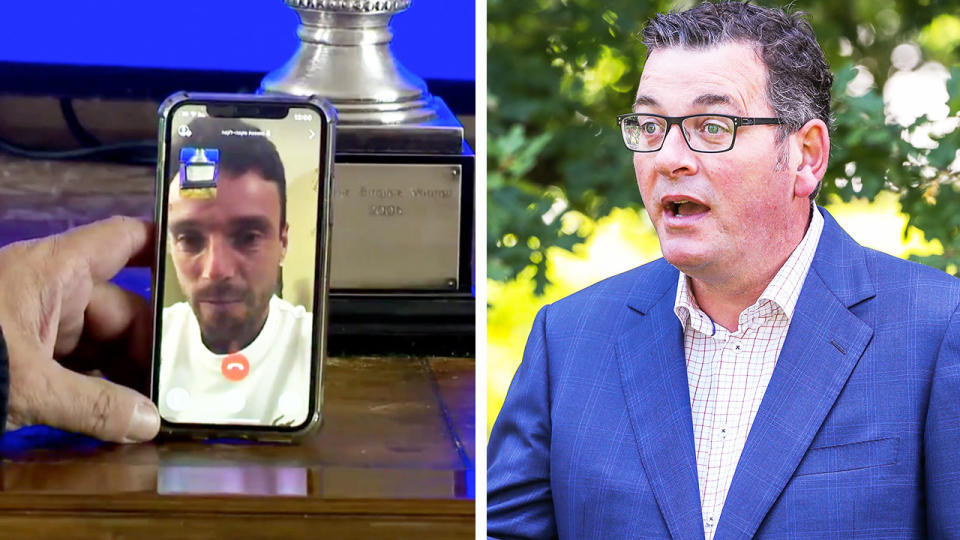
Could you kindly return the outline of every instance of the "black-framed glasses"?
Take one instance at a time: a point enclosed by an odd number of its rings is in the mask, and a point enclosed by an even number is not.
[[[783,123],[779,118],[742,117],[720,114],[698,114],[676,117],[645,113],[618,114],[617,121],[620,127],[624,144],[630,150],[636,152],[655,152],[660,150],[672,125],[679,125],[684,139],[691,150],[703,153],[716,153],[728,151],[733,148],[738,127],[758,125],[778,125]]]

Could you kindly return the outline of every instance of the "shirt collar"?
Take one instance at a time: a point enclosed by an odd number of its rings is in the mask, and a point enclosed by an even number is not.
[[[805,235],[755,303],[740,314],[740,325],[744,324],[749,319],[769,311],[775,307],[780,309],[789,320],[791,319],[804,281],[811,265],[823,229],[824,219],[814,205],[811,211],[811,219]],[[692,293],[689,282],[689,277],[680,272],[674,311],[685,331],[692,322],[694,329],[709,335],[714,335],[717,328],[712,319],[701,310]]]

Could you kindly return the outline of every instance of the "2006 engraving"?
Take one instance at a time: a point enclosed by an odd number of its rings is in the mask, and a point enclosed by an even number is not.
[[[404,214],[402,208],[396,205],[371,205],[369,209],[369,214],[373,216],[383,217],[400,216]]]

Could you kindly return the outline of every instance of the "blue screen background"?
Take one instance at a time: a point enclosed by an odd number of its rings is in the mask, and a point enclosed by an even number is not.
[[[121,2],[116,0],[81,2],[74,0],[7,0],[0,3],[0,61],[81,65],[264,72],[280,67],[294,52],[298,43],[296,36],[297,16],[282,0],[174,0]],[[471,0],[414,0],[410,9],[395,16],[391,24],[395,35],[392,45],[397,58],[409,69],[425,79],[475,80],[475,2]]]

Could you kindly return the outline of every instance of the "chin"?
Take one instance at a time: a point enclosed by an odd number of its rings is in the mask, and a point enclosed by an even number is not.
[[[237,325],[233,320],[215,320],[199,321],[202,335],[206,337],[208,336],[220,339],[224,339],[230,337]]]
[[[711,260],[707,253],[701,250],[690,249],[690,246],[665,245],[661,244],[661,248],[664,259],[669,263],[685,274],[692,275],[699,269],[705,266]]]
[[[212,329],[220,329],[222,334],[224,329],[235,329],[241,327],[247,317],[245,313],[229,312],[221,311],[219,312],[207,312],[199,314],[198,318],[201,328]]]

